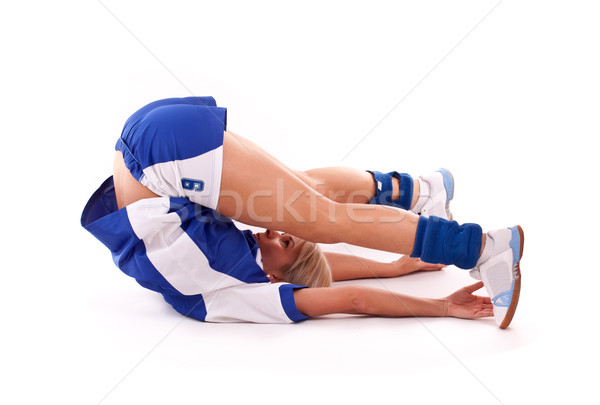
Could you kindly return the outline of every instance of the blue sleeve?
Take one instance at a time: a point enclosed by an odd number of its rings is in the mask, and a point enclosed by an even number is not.
[[[295,289],[306,288],[306,286],[302,286],[290,284],[282,284],[279,288],[279,290],[282,306],[286,314],[292,321],[296,322],[311,318],[299,312],[296,306],[293,293]]]

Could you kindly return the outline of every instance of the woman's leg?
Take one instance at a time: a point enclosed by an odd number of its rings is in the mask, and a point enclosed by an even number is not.
[[[502,329],[510,324],[517,306],[520,292],[520,262],[523,250],[524,233],[519,226],[490,232],[486,238],[480,228],[477,224],[462,224],[433,216],[428,218],[398,208],[380,205],[349,203],[345,204],[328,198],[319,192],[319,184],[312,183],[318,175],[328,178],[324,183],[330,189],[343,189],[344,177],[355,175],[359,179],[350,186],[354,190],[373,191],[366,176],[357,172],[328,169],[306,173],[294,172],[251,142],[226,131],[223,146],[223,168],[220,194],[217,209],[223,215],[234,218],[251,225],[278,229],[315,242],[330,243],[343,242],[364,247],[411,255],[431,263],[453,264],[465,269],[478,266],[476,273],[482,279],[494,306],[494,316]]]
[[[250,141],[226,131],[223,148],[223,168],[220,195],[217,210],[221,214],[250,225],[277,229],[311,241],[325,243],[336,243],[343,242],[364,247],[405,254],[410,254],[413,250],[419,217],[407,211],[387,206],[359,204],[355,203],[345,204],[330,199],[317,191],[319,187],[311,176],[292,170]]]
[[[364,204],[369,203],[376,193],[376,185],[372,174],[364,170],[346,167],[328,167],[324,168],[313,169],[302,172],[295,172],[302,180],[320,193],[337,202],[344,203],[353,203]],[[398,200],[400,196],[400,181],[395,176],[392,180],[393,191],[391,197],[392,200]],[[420,189],[420,185],[418,181],[413,182],[412,199],[410,208],[414,207],[419,197]]]

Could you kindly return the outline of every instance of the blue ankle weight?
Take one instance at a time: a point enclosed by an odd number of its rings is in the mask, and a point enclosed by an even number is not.
[[[481,248],[482,229],[479,225],[469,223],[460,225],[455,221],[450,221],[437,217],[432,217],[426,218],[421,216],[418,223],[414,247],[411,257],[419,257],[422,261],[430,263],[438,263],[448,265],[455,265],[460,268],[465,269],[470,269],[476,266]]]
[[[371,204],[376,204],[392,206],[408,210],[410,209],[412,203],[413,191],[413,180],[411,176],[405,173],[392,172],[386,173],[375,171],[366,171],[372,174],[376,185],[376,194],[370,201]],[[395,200],[392,199],[393,189],[392,179],[395,177],[399,180],[400,190],[400,197]]]

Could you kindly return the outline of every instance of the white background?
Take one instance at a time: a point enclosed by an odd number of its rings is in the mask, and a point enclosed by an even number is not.
[[[125,404],[130,403],[421,403],[502,404],[585,402],[597,400],[598,361],[598,212],[597,146],[591,146],[599,133],[600,73],[598,6],[594,1],[313,2],[89,1],[4,2],[0,8],[0,131],[2,142],[2,333],[0,339],[1,403]],[[521,224],[526,234],[521,303],[510,329],[499,331],[492,320],[396,319],[333,317],[291,325],[207,324],[179,317],[158,295],[143,289],[113,266],[108,250],[79,226],[79,216],[89,196],[111,172],[113,146],[128,115],[156,98],[211,94],[228,109],[229,129],[253,140],[297,170],[332,165],[422,174],[442,166],[452,170],[457,183],[453,212],[460,222],[478,222],[486,229]],[[471,282],[467,273],[451,267],[441,272],[417,274],[393,280],[361,282],[415,295],[439,297]],[[397,256],[354,248],[352,252],[389,261]]]

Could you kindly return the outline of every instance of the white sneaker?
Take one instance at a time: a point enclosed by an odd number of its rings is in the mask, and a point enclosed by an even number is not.
[[[508,327],[515,313],[519,298],[521,285],[520,262],[523,253],[524,241],[524,234],[520,225],[515,227],[500,229],[486,233],[486,247],[491,247],[491,251],[485,249],[475,269],[471,270],[470,274],[473,278],[483,281],[492,302],[495,320],[501,329]],[[488,246],[488,243],[494,244]]]
[[[442,168],[426,176],[421,176],[419,179],[425,182],[429,185],[429,194],[421,194],[415,206],[411,211],[426,217],[434,216],[449,220],[454,219],[448,205],[453,198],[454,192],[454,179],[450,171]]]

